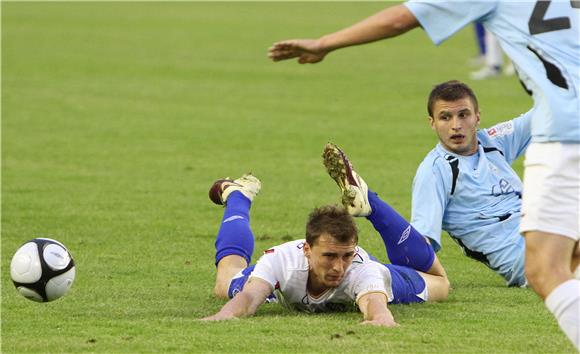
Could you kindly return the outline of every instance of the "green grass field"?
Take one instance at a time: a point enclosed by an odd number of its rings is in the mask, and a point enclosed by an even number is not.
[[[324,144],[331,140],[344,148],[368,183],[406,217],[410,217],[410,189],[416,167],[437,141],[427,124],[425,100],[433,84],[455,78],[468,81],[479,95],[484,127],[525,112],[532,104],[514,77],[480,82],[469,82],[467,60],[477,52],[470,27],[437,49],[420,29],[398,39],[337,52],[317,66],[300,66],[292,62],[270,63],[265,50],[277,39],[317,36],[340,28],[383,8],[384,3],[29,3],[2,3],[2,352],[105,352],[114,353],[167,352],[455,352],[484,353],[513,352],[574,352],[539,298],[529,289],[507,289],[501,279],[483,266],[464,257],[447,235],[439,255],[455,288],[446,303],[390,307],[401,327],[392,329],[361,326],[359,313],[312,315],[289,312],[275,305],[263,306],[255,317],[226,323],[200,323],[197,319],[217,311],[224,302],[212,298],[214,242],[222,210],[209,202],[206,192],[214,179],[251,171],[263,180],[263,189],[253,205],[252,224],[257,239],[255,255],[272,245],[302,236],[306,215],[314,206],[338,202],[337,188],[325,172],[320,157]],[[37,304],[18,296],[9,278],[10,257],[20,244],[34,237],[54,237],[68,246],[77,263],[77,278],[69,295],[53,303]],[[359,220],[362,246],[385,260],[383,245],[366,220]]]

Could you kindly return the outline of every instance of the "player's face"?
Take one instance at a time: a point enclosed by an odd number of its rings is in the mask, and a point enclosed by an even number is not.
[[[456,154],[466,156],[474,154],[477,150],[478,143],[476,134],[480,119],[480,113],[475,111],[472,100],[467,97],[454,101],[446,101],[442,100],[436,101],[433,107],[433,117],[429,118],[432,129],[435,131],[441,143],[447,150]]]
[[[315,241],[313,245],[305,244],[304,250],[305,254],[309,261],[309,291],[310,290],[324,290],[330,288],[338,287],[343,280],[346,271],[351,265],[356,252],[356,245],[354,242],[350,243],[339,243],[333,237],[328,234],[324,233]]]

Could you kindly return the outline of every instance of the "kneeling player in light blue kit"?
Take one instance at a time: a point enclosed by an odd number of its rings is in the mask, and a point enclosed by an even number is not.
[[[293,241],[266,250],[255,265],[249,266],[254,247],[254,238],[250,227],[249,214],[251,203],[261,187],[260,180],[249,174],[235,180],[217,180],[210,190],[210,198],[217,204],[226,205],[216,242],[216,256],[217,274],[214,292],[216,296],[231,299],[217,314],[202,319],[212,321],[232,319],[254,314],[258,307],[265,302],[279,302],[289,307],[309,312],[342,311],[360,309],[364,317],[364,323],[389,327],[398,325],[387,307],[387,303],[415,303],[427,301],[440,301],[448,298],[449,284],[445,272],[436,257],[430,245],[398,214],[373,193],[369,198],[363,197],[367,192],[365,184],[351,184],[349,180],[360,179],[353,171],[344,169],[345,164],[336,153],[332,162],[325,161],[333,177],[341,186],[347,186],[350,196],[365,200],[364,209],[369,212],[368,217],[382,237],[392,264],[382,264],[358,245],[358,231],[352,217],[344,207],[326,206],[315,209],[310,215],[306,227],[306,239]]]

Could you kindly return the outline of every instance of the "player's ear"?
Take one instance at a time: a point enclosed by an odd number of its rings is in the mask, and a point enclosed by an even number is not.
[[[428,117],[430,126],[432,130],[436,130],[435,129],[434,125],[435,121],[433,117],[430,116]]]
[[[310,257],[311,249],[310,245],[306,242],[304,244],[303,251],[306,258],[308,258]]]
[[[480,122],[480,113],[478,110],[476,113],[476,118],[477,120],[476,125],[479,126]]]

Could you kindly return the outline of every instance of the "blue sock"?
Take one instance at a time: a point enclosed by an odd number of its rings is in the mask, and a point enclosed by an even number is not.
[[[251,201],[238,191],[234,191],[228,197],[221,225],[215,242],[216,254],[216,266],[222,258],[229,255],[237,255],[245,258],[249,265],[254,248],[254,237],[250,227],[250,220],[249,213],[251,205]]]
[[[433,249],[427,242],[423,236],[411,226],[408,222],[386,203],[379,198],[377,194],[373,192],[369,188],[368,196],[372,211],[367,218],[373,225],[376,230],[380,233],[386,248],[388,256],[392,264],[405,266],[425,272],[432,266],[435,256]]]
[[[482,56],[486,54],[487,49],[485,45],[485,29],[481,23],[477,22],[475,24],[474,22],[476,38],[478,46],[480,56]]]

